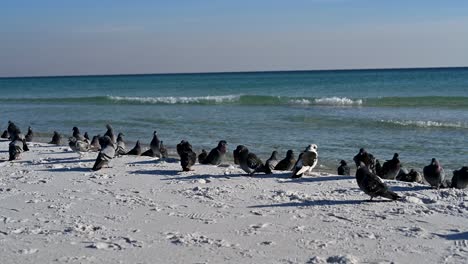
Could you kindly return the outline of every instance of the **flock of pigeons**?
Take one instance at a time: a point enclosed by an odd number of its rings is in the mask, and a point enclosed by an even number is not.
[[[68,142],[71,149],[79,154],[90,151],[99,151],[98,155],[92,169],[96,171],[107,165],[115,156],[126,155],[146,156],[162,158],[168,158],[168,151],[155,130],[149,149],[143,152],[139,140],[131,150],[127,151],[122,132],[115,136],[112,126],[108,124],[104,136],[98,135],[90,139],[87,133],[82,136],[78,127],[73,127],[73,133]],[[421,174],[413,169],[409,171],[402,167],[398,153],[394,154],[393,158],[384,162],[383,165],[364,149],[360,149],[359,153],[353,158],[357,168],[356,173],[357,184],[361,190],[372,198],[381,197],[396,200],[402,197],[391,191],[382,179],[393,179],[410,182],[424,182]],[[296,160],[293,150],[288,150],[284,159],[278,160],[278,151],[273,151],[270,158],[264,163],[244,145],[238,145],[233,152],[234,162],[242,168],[248,175],[252,176],[256,173],[271,174],[273,170],[280,171],[292,171],[291,178],[299,178],[313,170],[318,163],[318,147],[314,143],[306,147]],[[204,150],[198,155],[194,152],[191,144],[183,139],[177,146],[177,151],[183,171],[190,171],[198,159],[199,164],[219,165],[223,162],[227,149],[227,142],[223,140],[219,141],[218,145],[208,153]],[[449,187],[463,189],[468,186],[468,167],[463,167],[459,170],[454,171],[451,180],[447,178],[443,169],[437,160],[433,158],[430,164],[424,167],[423,172],[424,179],[434,188]],[[34,133],[29,126],[27,136],[22,135],[21,131],[13,122],[9,121],[7,130],[2,133],[1,138],[10,139],[9,150],[9,161],[19,159],[22,152],[29,150],[27,143],[33,141]],[[345,161],[341,160],[337,175],[350,175],[350,169]],[[62,136],[54,130],[54,134],[49,144],[62,145]]]

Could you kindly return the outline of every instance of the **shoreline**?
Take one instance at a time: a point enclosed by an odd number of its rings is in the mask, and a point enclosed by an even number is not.
[[[6,162],[8,142],[0,140],[0,202],[0,236],[2,263],[139,263],[362,263],[368,262],[391,263],[437,262],[464,263],[467,257],[468,195],[468,190],[445,189],[438,191],[421,184],[392,181],[386,181],[390,188],[405,198],[395,203],[378,198],[375,202],[368,202],[369,197],[360,191],[353,177],[316,172],[300,179],[289,179],[289,172],[248,177],[236,166],[229,165],[220,167],[196,164],[191,172],[181,172],[180,162],[160,161],[146,157],[125,156],[113,159],[109,167],[96,172],[90,170],[98,153],[87,153],[80,157],[65,146],[58,147],[40,143],[30,143],[31,151],[23,153],[21,161]]]

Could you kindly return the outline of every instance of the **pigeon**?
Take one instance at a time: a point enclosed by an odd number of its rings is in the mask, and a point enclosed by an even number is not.
[[[451,183],[452,188],[463,189],[465,189],[468,185],[468,167],[464,166],[462,168],[453,172],[452,185]]]
[[[373,155],[369,153],[363,148],[362,148],[358,151],[360,152],[356,155],[355,155],[353,159],[356,165],[356,167],[359,167],[360,166],[360,162],[363,162],[374,174],[376,173],[375,166],[375,159]]]
[[[375,164],[375,174],[379,176],[379,177],[383,177],[383,171],[381,163],[380,165],[380,160],[376,159]]]
[[[102,137],[98,134],[99,135],[94,136],[91,141],[90,145],[90,149],[93,151],[97,151],[101,150],[101,146],[99,142],[99,138],[100,138]]]
[[[382,178],[387,179],[391,179],[393,180],[398,175],[400,171],[401,165],[399,158],[399,154],[398,153],[394,153],[393,157],[391,160],[387,160],[383,165],[381,174]],[[377,174],[378,175],[380,176],[381,175]]]
[[[94,165],[92,169],[93,171],[97,171],[101,169],[104,165],[108,165],[109,161],[114,158],[115,154],[116,154],[116,150],[111,138],[108,136],[104,136],[100,143],[102,148],[97,157]]]
[[[279,161],[278,162],[277,155],[278,151],[273,151],[270,157],[265,163],[265,164],[269,169],[270,171],[274,170]]]
[[[25,137],[26,142],[32,142],[34,137],[34,133],[31,127],[28,127],[28,131]]]
[[[161,158],[166,159],[168,158],[168,151],[164,144],[163,145],[163,141],[160,141],[160,148]]]
[[[181,164],[183,172],[184,171],[190,171],[192,166],[195,164],[197,157],[195,152],[193,152],[191,144],[187,141],[183,140],[177,145],[177,151],[180,157]]]
[[[81,135],[80,131],[77,127],[73,127],[73,132],[72,136],[77,140],[82,141],[86,141],[85,137],[84,139],[84,136]]]
[[[217,147],[212,149],[205,159],[201,160],[200,164],[205,164],[218,165],[222,162],[225,155],[227,151],[227,142],[224,140],[219,141],[219,142]]]
[[[60,145],[61,143],[61,138],[62,138],[60,134],[56,131],[54,131],[54,133],[52,137],[52,139],[49,143],[49,144]]]
[[[125,155],[126,153],[126,148],[125,143],[123,139],[123,136],[125,136],[121,133],[119,133],[117,137],[116,147],[115,154],[118,155]]]
[[[421,174],[413,169],[412,168],[409,172],[406,168],[401,167],[399,174],[396,176],[396,180],[407,182],[411,182],[422,183],[422,178]]]
[[[138,139],[137,141],[134,148],[125,154],[128,155],[133,155],[140,156],[142,152],[141,151],[141,147],[140,142]]]
[[[11,121],[8,121],[7,133],[9,134],[10,140],[14,141],[15,140],[17,135],[21,134],[21,130]]]
[[[205,149],[202,149],[201,153],[198,155],[198,161],[201,165],[201,161],[205,160],[208,155],[208,154]]]
[[[271,174],[271,172],[269,168],[265,166],[261,160],[253,153],[249,152],[248,148],[242,145],[238,145],[236,149],[238,150],[237,155],[238,153],[238,159],[240,167],[249,175],[252,176],[256,173],[259,172],[263,172],[267,174]]]
[[[14,140],[9,143],[9,161],[20,159],[20,154],[25,151],[24,150],[25,140],[20,134],[19,136],[15,136]]]
[[[345,160],[342,160],[340,161],[340,165],[337,169],[337,171],[338,175],[342,175],[349,176],[350,174],[350,169],[347,164]]]
[[[316,165],[318,161],[317,145],[313,144],[307,146],[305,150],[299,157],[294,167],[292,175],[292,178],[300,178],[305,173],[310,173]]]
[[[424,178],[432,187],[436,187],[438,190],[445,178],[445,173],[443,169],[435,158],[432,158],[431,163],[428,165],[424,167],[423,172]]]
[[[0,138],[4,139],[8,139],[9,137],[8,131],[6,130],[5,129]]]
[[[107,124],[106,126],[107,130],[105,134],[104,133],[104,137],[108,135],[111,140],[111,142],[115,144],[117,139],[116,138],[113,128],[110,124]]]
[[[81,153],[89,151],[89,145],[85,140],[81,140],[74,137],[70,137],[69,140],[69,146],[73,151],[78,153],[81,157]]]
[[[275,166],[275,170],[282,171],[292,171],[293,168],[296,162],[296,159],[294,158],[294,154],[293,150],[288,150],[286,156],[283,160],[279,161],[277,165]]]
[[[89,143],[90,142],[90,138],[88,134],[88,132],[85,132],[84,136],[85,140]]]
[[[157,134],[157,131],[154,131],[153,134],[153,138],[151,142],[150,143],[150,149],[146,151],[142,154],[140,155],[145,156],[156,157],[161,158],[160,147],[160,141]]]
[[[376,175],[370,171],[370,170],[364,162],[360,162],[356,172],[356,177],[357,183],[360,189],[371,197],[370,200],[371,200],[375,197],[382,197],[387,198],[392,200],[396,200],[402,198],[398,194],[388,189],[387,185]]]

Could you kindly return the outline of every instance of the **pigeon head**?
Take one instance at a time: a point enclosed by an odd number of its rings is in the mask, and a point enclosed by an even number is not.
[[[271,158],[276,159],[277,159],[277,156],[278,152],[277,151],[273,151],[271,155]]]
[[[346,166],[347,164],[345,160],[341,160],[340,163],[341,165]]]
[[[225,140],[221,140],[221,142],[220,140],[217,147],[218,149],[221,153],[226,153],[227,151],[227,142]]]
[[[286,156],[287,158],[292,159],[294,156],[294,151],[292,150],[288,150]]]
[[[398,153],[394,153],[393,159],[395,159],[399,158],[399,154]]]
[[[306,147],[305,151],[310,152],[316,152],[318,147],[317,146],[316,144],[310,144],[310,145]]]
[[[110,124],[106,124],[106,128],[109,130],[113,130],[113,128]]]

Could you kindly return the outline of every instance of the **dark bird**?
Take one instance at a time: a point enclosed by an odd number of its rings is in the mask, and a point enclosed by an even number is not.
[[[277,153],[278,153],[277,151],[273,151],[270,157],[265,163],[265,164],[269,169],[270,171],[274,170],[279,161],[278,162]]]
[[[182,140],[177,146],[177,151],[180,157],[181,164],[183,172],[184,171],[190,171],[192,166],[195,164],[197,158],[196,153],[192,150],[192,146],[191,145],[188,141]]]
[[[198,155],[198,161],[201,165],[201,161],[205,160],[208,155],[208,154],[205,149],[202,149],[201,153]]]
[[[14,140],[9,143],[9,161],[20,159],[20,157],[21,153],[25,151],[24,148],[25,144],[25,140],[20,133],[18,136],[15,136]]]
[[[360,166],[360,162],[363,162],[374,174],[376,173],[375,166],[375,157],[371,154],[367,152],[364,148],[362,148],[358,151],[360,152],[356,155],[355,155],[353,159],[356,165],[356,167],[359,167]]]
[[[225,155],[227,151],[227,142],[224,140],[219,141],[219,142],[217,147],[212,149],[205,159],[201,160],[201,164],[206,164],[217,165],[221,164]]]
[[[61,144],[61,140],[62,138],[60,134],[56,131],[54,131],[54,133],[52,137],[52,140],[48,143],[51,144],[59,145]]]
[[[468,185],[468,167],[465,166],[460,169],[453,172],[452,184],[452,188],[463,189],[465,189]]]
[[[142,152],[141,149],[140,141],[138,139],[137,141],[134,148],[125,154],[128,155],[133,155],[140,156]]]
[[[32,142],[34,137],[34,133],[31,127],[28,127],[28,131],[25,137],[26,142]]]
[[[90,145],[90,149],[93,151],[99,151],[101,148],[101,146],[99,142],[99,138],[101,138],[101,136],[99,135],[95,136],[94,136],[91,141]]]
[[[370,171],[368,167],[362,161],[357,169],[356,173],[356,177],[357,183],[360,189],[371,197],[370,200],[378,196],[394,200],[402,198],[394,192],[388,189],[387,185],[376,175]]]
[[[383,174],[382,165],[381,165],[379,160],[377,159],[376,158],[375,165],[375,174],[379,176],[379,177],[383,177]]]
[[[150,149],[146,151],[142,154],[140,155],[145,156],[156,157],[161,158],[160,147],[160,142],[161,142],[158,136],[157,131],[154,131],[152,140],[150,143]]]
[[[338,176],[339,175],[343,175],[347,176],[351,175],[350,173],[350,169],[346,162],[347,161],[342,160],[340,161],[340,165],[337,169]]]
[[[313,169],[317,165],[318,159],[317,145],[313,144],[311,144],[305,148],[304,152],[302,152],[297,161],[294,167],[292,175],[292,178],[300,178],[305,173],[310,173]]]
[[[74,137],[70,137],[69,140],[69,146],[73,151],[78,153],[81,157],[81,153],[89,151],[89,145],[85,140],[81,140]]]
[[[107,130],[105,134],[104,133],[104,137],[107,136],[111,139],[112,143],[114,143],[115,144],[117,139],[116,138],[113,128],[110,124],[107,124],[106,126]]]
[[[283,160],[279,161],[277,165],[275,166],[275,170],[282,171],[292,171],[293,168],[296,162],[296,159],[294,158],[294,154],[293,150],[288,150],[286,156]]]
[[[393,158],[390,160],[385,161],[382,167],[382,178],[387,179],[392,179],[393,181],[400,171],[401,165],[399,158],[399,154],[398,153],[394,153]]]
[[[271,172],[255,154],[251,152],[249,152],[248,148],[242,145],[238,145],[236,149],[238,150],[238,159],[240,167],[248,174],[252,176],[256,173],[263,172],[267,174],[270,174]]]
[[[238,145],[233,151],[233,155],[234,163],[237,165],[241,164],[239,162],[239,151],[240,151],[245,147],[242,145]],[[199,159],[200,161],[200,156]]]
[[[438,190],[445,178],[445,173],[443,169],[437,160],[438,159],[432,158],[431,162],[429,165],[425,166],[423,170],[423,174],[425,179],[432,187],[436,187]]]
[[[407,182],[413,182],[422,183],[422,175],[418,172],[413,169],[412,168],[409,172],[406,168],[401,167],[399,174],[396,176],[396,180]]]
[[[116,147],[115,154],[118,155],[125,155],[126,153],[126,146],[123,137],[124,135],[121,133],[119,133],[117,137]]]
[[[84,138],[89,142],[90,142],[90,138],[87,131],[86,133],[85,131]]]
[[[102,148],[97,157],[94,165],[92,169],[94,171],[100,170],[103,166],[108,165],[109,161],[114,158],[115,154],[115,147],[110,137],[105,135],[101,141],[101,144]]]
[[[163,145],[163,141],[160,141],[160,148],[161,158],[166,159],[168,158],[168,151],[164,144]]]
[[[73,127],[72,130],[73,132],[72,136],[76,139],[80,141],[86,141],[86,140],[83,135],[81,135],[80,131],[77,127]]]
[[[14,141],[19,134],[21,134],[21,130],[11,121],[8,121],[7,134],[8,132],[11,141]]]
[[[8,131],[6,130],[5,129],[1,136],[2,139],[8,139],[9,137]]]

